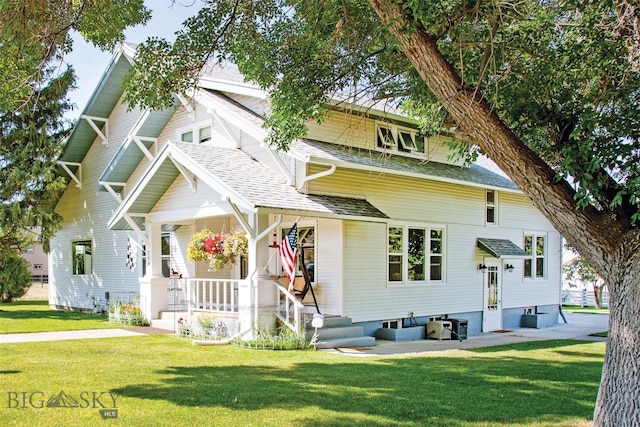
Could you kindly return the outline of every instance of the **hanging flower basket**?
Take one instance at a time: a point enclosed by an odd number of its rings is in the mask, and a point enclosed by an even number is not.
[[[192,235],[187,250],[187,257],[190,262],[204,261],[208,262],[210,270],[215,271],[219,270],[230,264],[235,265],[239,256],[246,256],[248,248],[248,240],[245,232],[236,230],[229,233],[224,233],[216,234],[207,229],[201,231]]]

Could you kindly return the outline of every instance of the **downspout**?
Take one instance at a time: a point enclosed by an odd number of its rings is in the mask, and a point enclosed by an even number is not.
[[[302,180],[302,181],[298,186],[297,184],[296,188],[301,191],[305,184],[310,181],[316,179],[330,175],[334,173],[336,169],[336,164],[330,164],[318,162],[313,162],[309,161],[306,163],[311,163],[323,166],[329,167],[329,169],[312,175],[306,176]]]

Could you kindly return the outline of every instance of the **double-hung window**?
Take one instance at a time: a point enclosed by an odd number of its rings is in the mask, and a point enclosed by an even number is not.
[[[388,229],[388,283],[417,283],[444,282],[444,227],[397,225],[390,225]]]
[[[543,234],[536,234],[533,233],[524,235],[524,251],[530,256],[524,259],[524,277],[528,279],[540,279],[545,277],[546,261],[546,236]]]
[[[497,225],[497,207],[496,192],[493,190],[486,190],[486,223],[488,225]]]

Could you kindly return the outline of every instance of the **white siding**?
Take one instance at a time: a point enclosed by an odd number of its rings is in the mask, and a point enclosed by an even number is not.
[[[92,297],[104,300],[106,292],[139,292],[138,271],[131,271],[126,268],[127,236],[136,237],[132,231],[122,231],[114,232],[107,230],[106,224],[117,208],[118,203],[110,193],[98,191],[97,186],[98,179],[132,127],[140,112],[136,110],[127,114],[125,105],[118,103],[109,118],[108,146],[104,146],[97,137],[82,163],[82,189],[78,189],[72,180],[55,209],[63,218],[63,227],[51,241],[51,261],[50,282],[52,287],[50,304],[60,306],[91,309],[93,305]],[[71,246],[73,240],[92,240],[93,264],[92,274],[84,275],[72,275]]]
[[[318,261],[316,265],[316,295],[322,312],[328,312],[334,314],[343,314],[344,298],[342,285],[345,276],[344,257],[345,250],[343,236],[343,222],[339,220],[323,219],[318,219],[317,226],[316,257]]]
[[[476,247],[476,238],[483,237],[508,239],[523,247],[523,224],[535,226],[537,231],[548,233],[547,280],[527,284],[522,277],[522,259],[505,259],[503,263],[515,264],[517,270],[511,273],[502,270],[504,308],[557,303],[560,278],[560,239],[548,222],[524,197],[500,193],[499,211],[502,226],[485,226],[485,193],[483,189],[415,179],[353,171],[338,171],[332,175],[311,182],[311,191],[362,196],[396,222],[440,226],[445,229],[445,283],[387,285],[386,224],[345,221],[344,236],[344,313],[357,321],[379,320],[406,317],[410,311],[416,316],[428,316],[478,311],[483,307],[483,274],[478,271],[477,265],[491,259],[489,255]],[[340,278],[329,278],[322,274],[322,286],[337,286],[330,282]],[[326,238],[320,231],[319,238]]]

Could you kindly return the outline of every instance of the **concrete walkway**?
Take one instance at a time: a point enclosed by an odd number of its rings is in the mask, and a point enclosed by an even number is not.
[[[167,331],[150,328],[142,327],[134,329],[101,329],[87,330],[65,331],[50,332],[28,333],[4,334],[0,334],[0,344],[52,341],[68,340],[89,339],[111,338],[122,337],[143,336],[155,333],[172,333],[172,331]]]
[[[532,341],[558,339],[576,339],[600,341],[605,341],[605,338],[590,337],[589,334],[608,330],[608,315],[565,313],[568,323],[560,323],[554,327],[542,329],[519,328],[512,331],[500,333],[493,332],[470,335],[465,341],[447,340],[393,341],[377,340],[375,347],[359,348],[341,348],[322,351],[361,356],[403,354],[417,353],[455,349],[469,349]],[[142,327],[133,329],[104,329],[52,332],[11,334],[0,334],[0,344],[50,341],[142,336],[159,333],[172,334],[172,331],[148,327]]]

